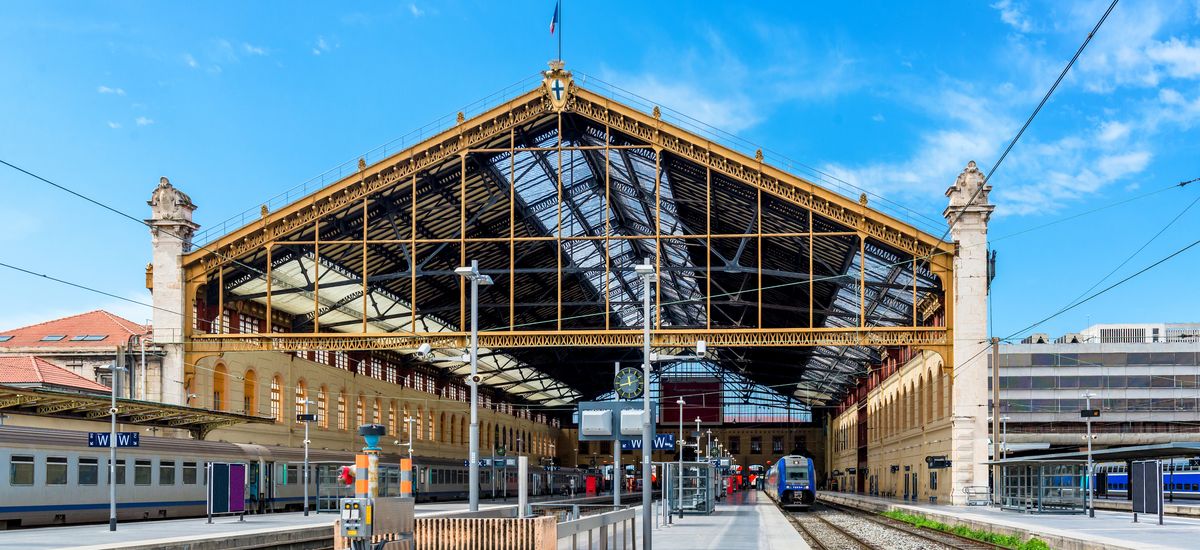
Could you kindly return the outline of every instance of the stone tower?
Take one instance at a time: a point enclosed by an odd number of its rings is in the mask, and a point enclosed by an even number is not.
[[[971,160],[946,192],[949,203],[943,214],[951,227],[950,236],[957,246],[954,261],[953,341],[952,410],[953,415],[952,472],[953,504],[965,504],[962,486],[988,486],[988,470],[984,462],[988,460],[988,356],[985,350],[988,346],[988,261],[987,226],[994,206],[987,201],[991,187],[984,185],[985,176]]]
[[[184,338],[183,314],[190,305],[184,304],[182,255],[190,251],[192,235],[199,226],[192,221],[192,215],[196,207],[188,196],[173,186],[166,177],[162,177],[148,202],[151,208],[151,218],[145,221],[151,227],[152,245],[152,260],[153,336],[155,342],[163,346],[165,353],[162,364],[161,402],[180,405],[186,404],[183,342]]]

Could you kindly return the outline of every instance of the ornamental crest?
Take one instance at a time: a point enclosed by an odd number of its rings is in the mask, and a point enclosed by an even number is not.
[[[563,62],[558,60],[550,62],[551,70],[542,72],[544,76],[543,85],[549,99],[553,110],[558,111],[562,111],[565,107],[571,91],[572,83],[572,76],[571,72],[563,70]]]

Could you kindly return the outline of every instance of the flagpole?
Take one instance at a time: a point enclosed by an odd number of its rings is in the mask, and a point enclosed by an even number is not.
[[[561,30],[563,18],[562,15],[562,10],[561,8],[562,4],[561,0],[560,0],[559,4],[558,41],[558,57],[559,61],[562,61],[562,30]]]

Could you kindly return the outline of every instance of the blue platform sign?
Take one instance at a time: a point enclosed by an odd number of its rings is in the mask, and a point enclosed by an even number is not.
[[[675,446],[675,434],[669,433],[656,434],[653,440],[653,450],[674,450]],[[623,451],[632,450],[636,451],[642,448],[642,439],[634,439],[632,440],[621,440],[621,448]]]
[[[140,447],[140,434],[137,432],[118,432],[116,435],[117,447]],[[88,447],[101,447],[106,448],[110,446],[110,442],[111,432],[88,432]]]

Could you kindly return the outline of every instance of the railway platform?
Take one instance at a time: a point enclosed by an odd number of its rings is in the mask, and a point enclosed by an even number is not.
[[[790,523],[782,511],[760,491],[741,491],[727,497],[720,502],[712,514],[695,516],[685,515],[682,519],[676,518],[673,524],[656,529],[654,536],[654,550],[808,550],[810,546]]]
[[[892,510],[921,515],[942,523],[965,525],[973,529],[984,529],[1000,533],[1039,538],[1048,543],[1051,548],[1069,550],[1110,550],[1134,548],[1141,550],[1156,550],[1196,548],[1197,535],[1200,531],[1200,519],[1166,516],[1162,526],[1157,524],[1157,517],[1139,516],[1139,523],[1132,523],[1132,513],[1098,509],[1094,518],[1082,515],[1027,514],[981,506],[958,506],[934,504],[908,503],[890,499],[847,493],[821,492],[818,500],[876,512]]]

